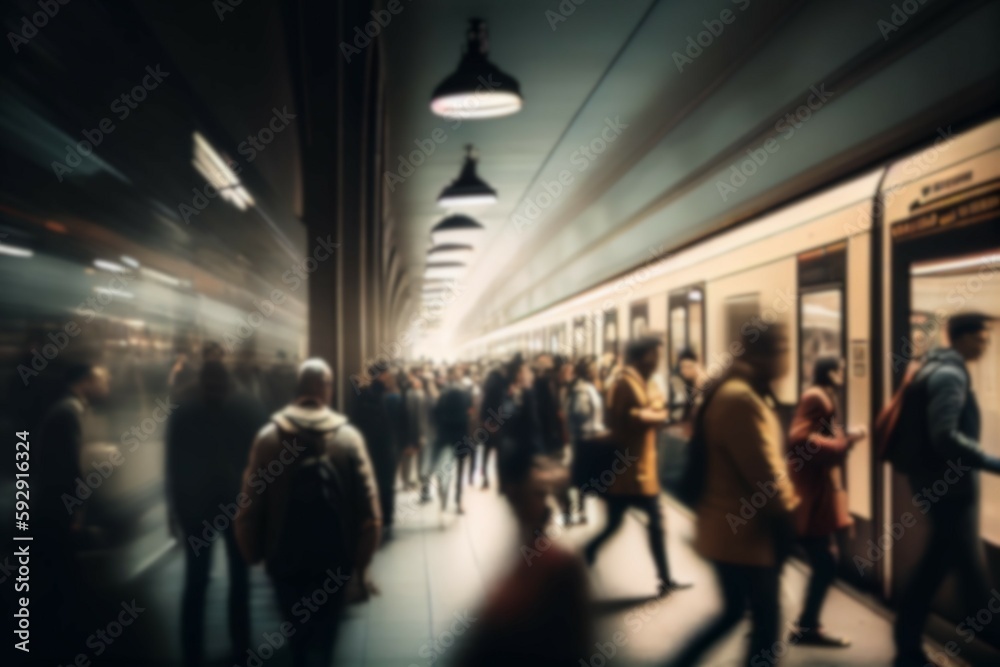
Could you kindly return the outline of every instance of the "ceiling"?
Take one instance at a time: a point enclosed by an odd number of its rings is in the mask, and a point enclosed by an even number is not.
[[[432,346],[457,343],[555,303],[641,263],[652,251],[674,248],[880,160],[933,134],[936,124],[968,117],[997,100],[983,98],[982,87],[1000,71],[1000,50],[988,31],[1000,16],[999,3],[929,1],[898,30],[884,30],[892,6],[865,1],[649,0],[589,0],[583,4],[497,1],[455,2],[408,5],[382,31],[386,46],[386,99],[390,131],[386,172],[394,172],[420,144],[434,149],[403,183],[394,178],[389,204],[417,300],[431,227],[446,214],[434,204],[439,191],[459,174],[464,144],[473,143],[480,152],[479,175],[500,193],[496,206],[465,211],[487,227],[458,296],[446,310]],[[458,122],[436,117],[428,109],[430,91],[459,61],[466,19],[477,16],[488,20],[492,62],[521,81],[523,111],[505,118]],[[721,192],[718,183],[729,178],[730,166],[771,137],[780,145],[767,165],[734,192]],[[776,126],[785,114],[808,101],[814,86],[826,97],[801,127]],[[687,62],[679,57],[708,27],[719,34],[701,36],[704,46]],[[554,18],[560,7],[576,6],[564,22]],[[602,152],[585,155],[580,146],[602,147]],[[445,135],[440,144],[429,141],[437,129]]]

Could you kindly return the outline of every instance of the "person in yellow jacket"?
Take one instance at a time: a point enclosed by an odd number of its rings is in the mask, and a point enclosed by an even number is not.
[[[608,521],[603,531],[593,538],[584,551],[585,560],[591,565],[596,559],[597,551],[618,529],[628,508],[635,507],[646,513],[649,518],[647,526],[650,548],[658,574],[658,595],[663,596],[675,590],[691,587],[673,580],[670,575],[666,549],[662,510],[660,506],[657,455],[657,430],[665,424],[668,416],[662,392],[650,386],[650,378],[659,365],[662,341],[655,337],[648,337],[629,342],[626,351],[626,366],[611,389],[606,423],[618,452],[609,469],[603,471],[595,484],[600,483],[608,504]]]
[[[752,618],[752,635],[745,665],[776,664],[779,656],[772,650],[779,638],[779,582],[782,564],[794,540],[793,512],[799,503],[783,453],[783,434],[770,385],[789,371],[789,348],[787,334],[782,325],[767,325],[755,318],[756,326],[744,327],[740,351],[727,374],[709,389],[699,416],[706,450],[706,479],[697,507],[695,548],[714,565],[725,608],[688,642],[673,664],[692,665],[714,644],[730,632],[743,618],[748,607]]]

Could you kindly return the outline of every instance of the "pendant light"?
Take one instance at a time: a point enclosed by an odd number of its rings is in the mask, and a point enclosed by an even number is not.
[[[477,119],[499,117],[513,114],[520,110],[523,102],[518,81],[495,66],[488,58],[488,36],[485,21],[478,19],[471,19],[468,26],[466,48],[456,70],[439,84],[433,92],[430,107],[434,114],[451,119]]]
[[[454,181],[441,192],[437,201],[440,207],[453,209],[471,206],[478,206],[496,203],[497,199],[497,192],[478,176],[476,172],[477,159],[474,155],[474,147],[469,143],[466,147],[466,156],[458,178]]]

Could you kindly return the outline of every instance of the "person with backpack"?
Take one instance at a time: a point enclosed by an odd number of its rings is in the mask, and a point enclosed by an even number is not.
[[[903,389],[898,417],[886,438],[886,455],[898,471],[906,474],[914,494],[943,481],[948,484],[948,491],[927,507],[930,534],[917,565],[899,596],[899,609],[894,632],[897,654],[895,667],[921,666],[929,662],[921,647],[923,631],[934,595],[948,574],[956,573],[963,602],[969,611],[984,608],[991,587],[980,538],[980,470],[1000,475],[1000,458],[984,452],[980,444],[981,424],[979,407],[971,386],[967,365],[981,358],[989,345],[989,323],[996,319],[981,313],[961,313],[948,318],[947,331],[950,347],[932,350],[921,367]]]
[[[837,559],[836,534],[853,526],[843,482],[843,468],[847,455],[854,444],[867,436],[863,427],[845,430],[843,426],[840,391],[844,383],[844,360],[835,356],[818,358],[813,365],[812,385],[802,395],[791,425],[787,447],[791,479],[801,500],[795,512],[796,531],[812,570],[798,626],[793,632],[796,644],[836,648],[850,647],[850,640],[829,633],[820,625],[819,616],[826,594],[836,575]]]
[[[773,647],[779,644],[779,597],[781,568],[794,540],[793,513],[799,501],[790,480],[783,449],[783,434],[771,385],[789,372],[789,347],[787,334],[781,324],[765,325],[758,317],[759,327],[744,325],[739,345],[742,353],[723,377],[709,388],[697,416],[691,445],[704,452],[703,482],[696,498],[696,551],[712,563],[723,599],[723,610],[692,637],[671,663],[678,667],[699,664],[699,658],[743,620],[749,608],[752,621],[751,637],[744,665],[772,664]]]
[[[171,516],[185,537],[201,538],[204,529],[202,521],[218,514],[219,508],[235,501],[241,485],[241,474],[255,435],[268,418],[262,406],[250,396],[236,390],[235,382],[221,361],[208,361],[201,367],[197,390],[169,416],[166,429],[166,485]],[[200,538],[186,541],[185,573],[181,615],[183,664],[195,666],[202,664],[204,651],[205,609],[214,541],[205,546]],[[249,598],[249,576],[231,525],[221,532],[226,551],[229,583],[228,613],[233,655],[242,660],[250,639]]]
[[[242,491],[237,500],[240,509],[235,522],[237,542],[248,563],[264,562],[285,620],[295,632],[287,633],[295,667],[330,665],[339,618],[347,601],[347,586],[353,582],[364,598],[377,591],[367,573],[378,544],[381,520],[378,487],[361,433],[349,424],[346,417],[328,407],[333,395],[333,374],[328,364],[320,358],[306,360],[299,369],[297,398],[257,434],[244,473]],[[303,613],[302,598],[312,599],[309,613]]]

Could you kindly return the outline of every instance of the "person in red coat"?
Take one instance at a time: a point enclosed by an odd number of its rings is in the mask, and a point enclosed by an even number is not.
[[[843,430],[839,396],[844,380],[844,361],[836,357],[824,357],[815,361],[812,386],[803,393],[793,420],[788,441],[789,454],[788,461],[791,479],[801,502],[794,513],[798,536],[813,569],[798,627],[796,643],[840,648],[849,646],[851,641],[827,633],[819,623],[820,611],[827,592],[836,575],[837,558],[836,533],[853,525],[843,484],[843,464],[853,444],[866,436],[864,428]]]

